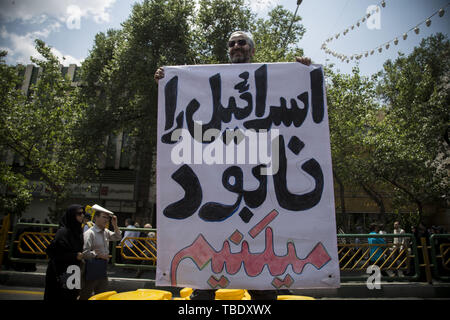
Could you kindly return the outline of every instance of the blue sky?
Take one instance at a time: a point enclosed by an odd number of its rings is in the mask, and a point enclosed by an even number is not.
[[[332,63],[342,72],[350,72],[358,61],[362,74],[369,75],[382,69],[383,62],[389,59],[395,59],[400,51],[407,54],[425,37],[437,32],[441,32],[448,35],[450,28],[450,8],[448,0],[385,0],[386,6],[379,11],[379,24],[370,24],[379,27],[370,29],[365,21],[344,36],[341,32],[353,25],[365,15],[369,5],[379,5],[382,0],[303,0],[298,12],[307,31],[299,44],[305,50],[305,55],[311,57],[315,63],[323,64]],[[120,24],[127,19],[130,14],[132,6],[136,1],[122,0],[0,0],[0,48],[9,52],[7,62],[11,64],[20,63],[30,63],[30,55],[36,56],[33,42],[34,38],[40,38],[52,47],[55,54],[59,57],[64,65],[75,63],[79,64],[85,59],[93,45],[95,34],[113,28],[120,28]],[[354,59],[347,63],[325,53],[321,48],[322,42],[340,32],[340,36],[327,44],[329,49],[349,56],[369,51],[398,36],[399,40],[398,45],[391,44],[387,51],[384,46],[381,54],[376,49],[374,54],[359,60]],[[263,18],[270,9],[279,4],[294,12],[297,6],[296,0],[258,0],[249,2],[252,7]],[[421,24],[419,34],[410,31],[406,40],[401,39],[404,33],[424,20],[445,6],[445,13],[443,17],[436,15],[432,18],[430,27]]]

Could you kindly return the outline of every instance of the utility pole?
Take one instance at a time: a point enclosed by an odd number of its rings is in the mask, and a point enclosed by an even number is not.
[[[287,47],[287,41],[293,24],[298,11],[299,7],[303,0],[297,0],[297,6],[294,15],[292,19],[286,35],[284,42],[284,50],[281,52],[285,52],[285,51]]]

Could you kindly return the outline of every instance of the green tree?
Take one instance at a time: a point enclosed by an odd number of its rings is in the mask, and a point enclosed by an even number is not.
[[[200,0],[199,9],[195,19],[194,34],[194,44],[193,48],[196,57],[195,62],[203,64],[214,63],[229,63],[227,41],[231,33],[238,30],[247,31],[252,34],[255,42],[256,52],[252,62],[275,62],[286,61],[291,62],[295,60],[295,56],[303,56],[303,51],[298,45],[305,32],[304,26],[300,22],[302,17],[298,16],[294,17],[293,13],[279,5],[272,9],[268,14],[268,18],[259,18],[243,0],[236,1],[224,0]],[[292,22],[292,27],[288,35],[290,23]]]
[[[280,6],[277,6],[268,13],[268,19],[259,18],[253,28],[253,32],[256,48],[257,48],[254,59],[255,62],[276,62],[285,61],[290,62],[295,61],[295,56],[303,56],[303,51],[298,45],[306,30],[301,23],[300,25],[301,17],[297,15],[294,19],[294,14]],[[289,27],[292,21],[292,27],[289,32]]]
[[[94,47],[82,66],[83,98],[92,108],[86,115],[84,126],[80,128],[80,141],[89,140],[92,130],[96,135],[96,143],[90,146],[92,152],[105,151],[104,138],[111,133],[122,131],[132,137],[137,181],[136,187],[137,197],[145,204],[139,213],[150,218],[151,210],[148,202],[156,137],[157,119],[157,85],[152,77],[159,66],[190,64],[194,61],[190,47],[192,40],[191,28],[193,13],[193,5],[191,1],[173,0],[166,1],[158,0],[146,0],[133,6],[131,15],[122,25],[122,30],[110,30],[105,34],[101,33],[96,36]]]
[[[371,166],[373,160],[370,145],[365,142],[367,135],[379,119],[380,106],[377,100],[376,85],[376,76],[370,78],[361,76],[359,70],[356,66],[350,74],[343,74],[326,68],[327,80],[327,98],[333,171],[334,179],[337,184],[339,207],[340,211],[345,215],[346,211],[345,193],[346,189],[361,189],[371,198],[378,207],[380,213],[386,213],[385,200],[381,191],[386,186],[376,175]]]
[[[98,162],[101,158],[106,156],[105,143],[105,137],[112,132],[119,130],[123,122],[120,118],[124,117],[124,111],[122,107],[111,106],[111,101],[115,102],[116,96],[115,89],[110,82],[109,78],[112,71],[115,48],[123,41],[121,31],[111,29],[106,33],[100,32],[95,36],[94,45],[90,52],[89,56],[83,61],[81,72],[81,82],[82,86],[80,92],[82,98],[89,107],[85,111],[83,118],[75,132],[78,143],[78,148],[91,155],[89,159],[92,163]]]
[[[20,173],[14,172],[12,167],[8,165],[4,162],[0,162],[0,214],[3,216],[9,214],[19,214],[24,211],[31,201],[31,195],[26,178]],[[15,103],[24,103],[25,97],[19,89],[21,83],[17,68],[6,65],[5,60],[7,53],[6,51],[0,51],[0,58],[0,135],[3,137],[7,130],[6,125],[10,116],[9,111]],[[6,141],[2,138],[0,142],[0,154],[6,158],[7,154],[10,149]]]
[[[406,56],[402,54],[393,62],[389,60],[385,63],[379,91],[386,104],[384,111],[385,116],[374,129],[374,133],[365,140],[373,146],[373,155],[377,160],[372,164],[378,176],[393,186],[396,191],[398,206],[413,202],[417,207],[417,211],[421,220],[425,205],[429,204],[445,206],[449,196],[449,157],[450,153],[448,137],[449,129],[449,115],[448,111],[450,92],[448,84],[450,73],[450,42],[443,34],[437,34],[422,40],[420,46],[416,47],[410,55]]]
[[[257,30],[255,16],[243,1],[219,0],[200,0],[197,12],[192,2],[180,0],[147,0],[134,5],[130,16],[122,25],[121,30],[110,30],[106,33],[100,33],[96,36],[94,45],[89,55],[82,65],[82,97],[90,107],[83,122],[85,126],[79,127],[80,139],[80,148],[90,148],[90,153],[98,155],[100,150],[105,155],[104,138],[111,133],[123,131],[133,137],[133,149],[135,156],[135,167],[137,171],[137,197],[144,202],[144,208],[137,214],[150,217],[150,210],[148,198],[152,174],[153,156],[156,144],[157,86],[153,77],[157,67],[173,65],[216,63],[228,63],[226,43],[231,33],[239,29],[248,31]],[[277,17],[284,17],[281,21],[288,21],[292,14],[278,7],[268,26],[278,23]],[[260,28],[265,40],[280,35],[268,27],[266,29]],[[288,41],[296,41],[302,34],[296,22],[292,30],[297,35],[289,37]],[[281,43],[283,40],[274,40],[270,43]],[[93,138],[95,142],[87,143]]]
[[[193,48],[196,58],[194,63],[202,64],[229,63],[227,42],[232,32],[239,30],[246,31],[251,31],[254,24],[255,15],[243,0],[229,1],[231,0],[199,0],[199,9],[195,19]]]
[[[0,69],[2,82],[0,110],[0,148],[4,151],[12,151],[24,161],[24,167],[20,173],[15,171],[2,164],[2,182],[11,187],[16,195],[25,200],[20,202],[21,209],[28,203],[29,197],[26,193],[25,177],[29,178],[31,174],[37,174],[46,184],[51,193],[52,198],[58,202],[66,196],[69,191],[70,184],[82,181],[82,171],[79,166],[85,156],[75,148],[73,131],[81,117],[85,106],[78,99],[77,89],[71,86],[71,82],[61,74],[59,62],[42,40],[36,40],[36,49],[43,56],[43,60],[33,59],[31,60],[43,69],[36,84],[32,85],[27,96],[20,88],[21,79],[17,75],[17,70],[11,67],[6,66],[2,56]]]

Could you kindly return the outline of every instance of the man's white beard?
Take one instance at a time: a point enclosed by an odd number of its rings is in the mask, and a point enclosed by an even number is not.
[[[243,52],[239,52],[242,53],[239,55],[235,54],[230,56],[231,63],[245,63],[250,62],[250,60],[249,56],[245,55],[247,54]]]

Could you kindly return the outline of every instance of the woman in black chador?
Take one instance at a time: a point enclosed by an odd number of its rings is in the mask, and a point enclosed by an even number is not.
[[[61,219],[59,228],[54,239],[48,247],[46,251],[50,259],[48,265],[46,273],[44,300],[76,300],[79,294],[79,289],[74,288],[72,289],[67,288],[67,278],[73,274],[67,272],[67,268],[72,265],[80,266],[83,255],[83,240],[82,223],[84,216],[84,208],[80,205],[70,205]]]

